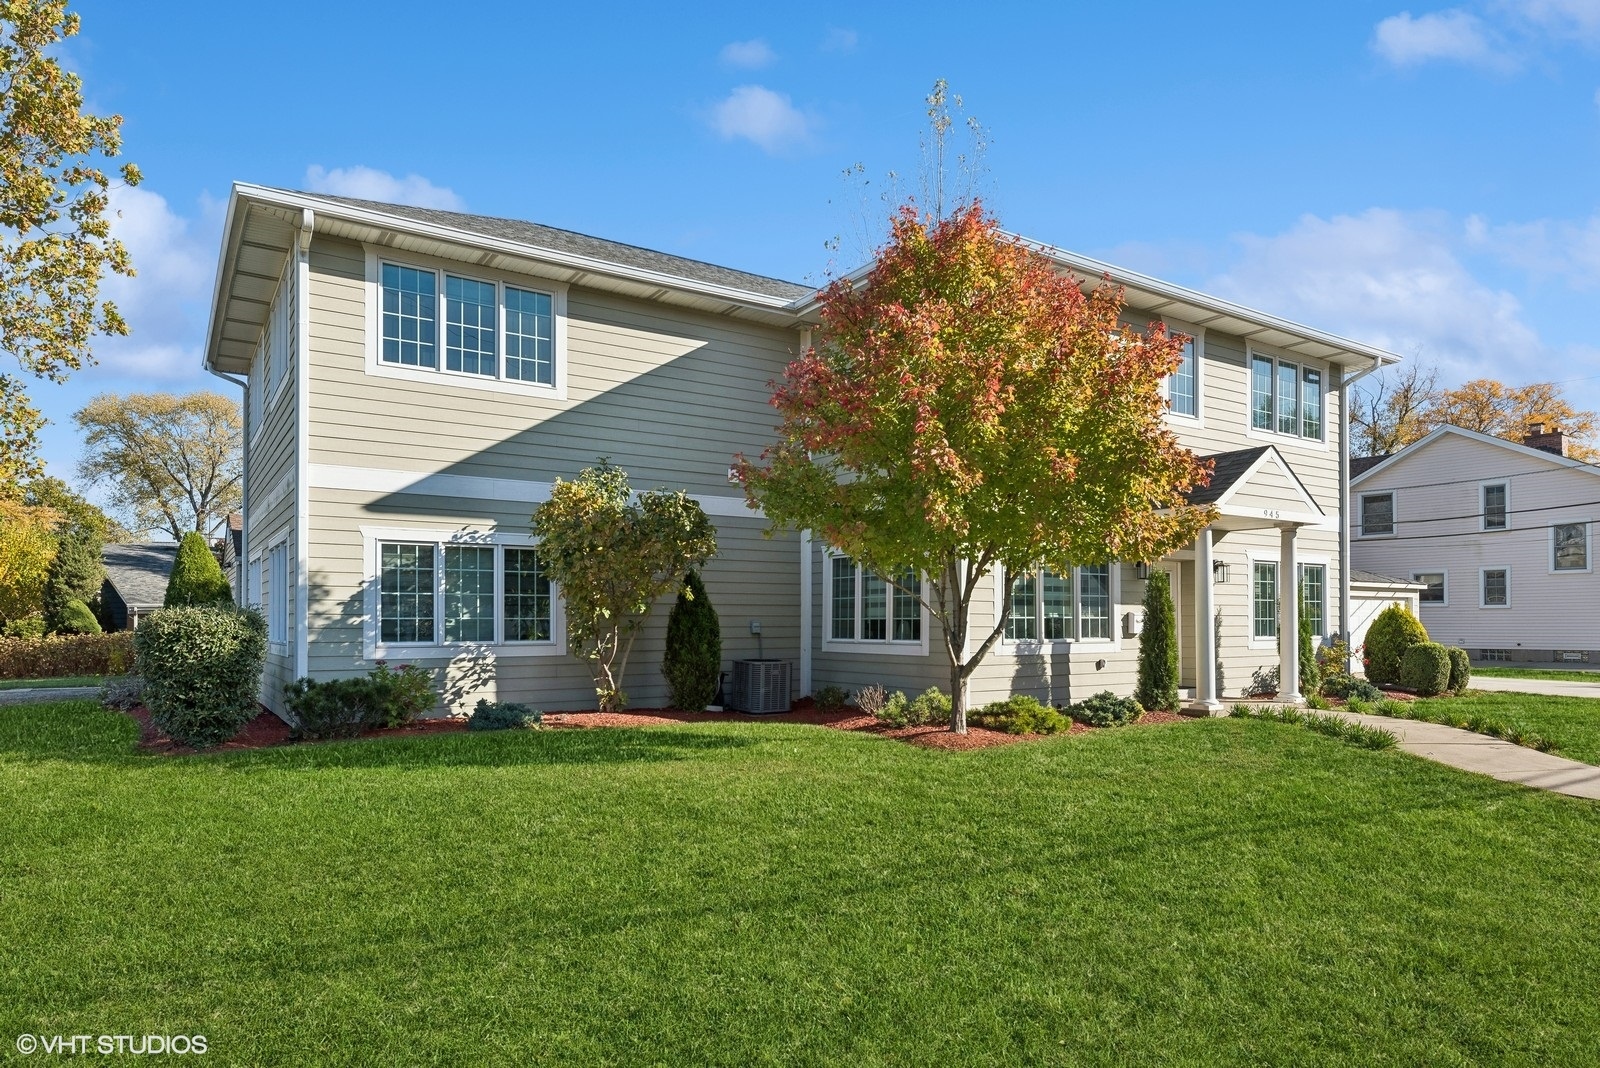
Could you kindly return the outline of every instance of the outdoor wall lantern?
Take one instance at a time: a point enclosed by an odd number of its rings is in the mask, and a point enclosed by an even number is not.
[[[1145,562],[1139,562],[1134,565],[1134,572],[1136,579],[1143,581],[1148,580],[1152,571],[1152,565]]]
[[[1217,561],[1213,563],[1213,576],[1215,584],[1227,584],[1230,580],[1230,567],[1228,563],[1224,561]]]

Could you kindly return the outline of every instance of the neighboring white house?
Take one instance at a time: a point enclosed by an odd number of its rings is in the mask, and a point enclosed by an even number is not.
[[[949,687],[940,638],[925,608],[798,531],[771,537],[727,474],[734,453],[759,454],[775,434],[770,384],[809,343],[819,314],[815,289],[530,223],[237,184],[230,199],[205,356],[207,368],[246,386],[245,598],[267,614],[271,649],[262,701],[281,712],[281,685],[300,675],[326,679],[367,671],[377,659],[413,661],[435,669],[452,711],[486,695],[557,708],[587,707],[594,700],[586,663],[568,655],[560,594],[542,571],[528,518],[553,483],[606,456],[630,473],[637,487],[685,488],[716,522],[720,551],[703,572],[730,662],[765,657],[792,662],[800,695],[817,686]],[[1009,633],[970,684],[974,702],[1018,691],[1061,703],[1104,688],[1130,693],[1136,678],[1138,608],[1149,567],[1168,570],[1177,602],[1183,685],[1205,709],[1220,708],[1214,663],[1239,682],[1272,663],[1292,667],[1297,643],[1276,638],[1294,627],[1294,582],[1302,584],[1318,635],[1340,630],[1349,614],[1341,547],[1342,460],[1347,454],[1343,393],[1352,378],[1398,359],[1390,353],[1047,246],[1036,250],[1089,285],[1106,276],[1126,290],[1125,321],[1140,329],[1154,319],[1194,338],[1170,384],[1169,426],[1183,445],[1217,460],[1216,477],[1195,496],[1220,514],[1194,545],[1165,559],[1005,577],[984,587],[980,615],[993,619],[1007,595],[1016,607]],[[640,638],[623,685],[636,706],[664,702],[662,610]]]
[[[1353,566],[1421,582],[1420,617],[1434,640],[1463,647],[1478,662],[1600,662],[1600,577],[1594,566],[1593,530],[1600,513],[1600,467],[1566,456],[1566,439],[1559,431],[1541,432],[1519,443],[1445,425],[1389,457],[1362,461],[1352,483]]]

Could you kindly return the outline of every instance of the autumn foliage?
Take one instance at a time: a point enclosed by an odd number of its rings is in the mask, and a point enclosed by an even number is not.
[[[834,547],[884,576],[916,571],[929,577],[920,594],[941,623],[955,692],[952,728],[964,731],[962,685],[1003,631],[1004,619],[967,654],[967,610],[979,581],[999,564],[1014,572],[1041,565],[1063,572],[1075,564],[1157,559],[1195,537],[1209,513],[1187,505],[1183,492],[1207,479],[1206,467],[1163,427],[1163,378],[1177,368],[1182,343],[1157,323],[1142,332],[1121,322],[1121,290],[1105,283],[1088,292],[973,204],[935,222],[905,207],[893,221],[890,239],[865,280],[838,279],[822,293],[822,344],[793,361],[771,401],[783,416],[778,439],[757,464],[740,458],[739,471],[749,497],[776,524],[812,529]]]

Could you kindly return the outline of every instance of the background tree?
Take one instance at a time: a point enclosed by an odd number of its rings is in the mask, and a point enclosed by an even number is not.
[[[1159,557],[1192,539],[1211,514],[1187,504],[1183,492],[1208,478],[1205,466],[1164,428],[1162,379],[1177,368],[1180,342],[1155,323],[1143,334],[1120,325],[1121,290],[1103,284],[1086,296],[1078,283],[1001,231],[974,203],[937,222],[904,208],[864,285],[836,281],[823,293],[823,345],[792,362],[772,401],[783,416],[778,441],[761,455],[765,466],[736,458],[747,495],[775,525],[817,530],[831,545],[882,576],[926,575],[913,592],[939,621],[951,673],[951,730],[966,732],[966,681],[1004,632],[1011,598],[988,634],[971,634],[970,608],[979,584],[999,566],[1013,574],[1040,566],[1065,574],[1072,565]]]
[[[13,495],[0,492],[0,628],[13,628],[23,620],[39,613],[45,584],[56,549],[55,529],[59,516],[49,509],[27,506]]]
[[[79,17],[66,11],[66,0],[0,0],[0,349],[12,354],[22,372],[59,382],[92,359],[89,340],[98,334],[125,335],[128,329],[112,302],[99,300],[99,284],[105,273],[134,274],[125,247],[110,235],[108,190],[112,179],[94,164],[96,157],[116,158],[121,148],[121,117],[84,114],[81,79],[61,68],[51,46],[79,32]],[[43,470],[37,456],[37,433],[45,420],[27,397],[23,379],[0,371],[0,483],[13,483]],[[128,163],[119,170],[122,181],[132,186],[140,181],[139,169]]]
[[[688,711],[701,711],[714,700],[720,680],[722,649],[719,620],[697,571],[690,569],[686,576],[668,619],[665,652],[662,671],[668,682],[672,707]]]
[[[21,492],[21,501],[28,506],[48,508],[55,512],[63,526],[85,530],[96,536],[102,543],[132,541],[132,534],[122,525],[59,478],[42,476],[27,482]]]
[[[98,625],[89,630],[82,621],[84,613],[93,619],[91,605],[99,596],[105,575],[102,559],[102,543],[99,536],[92,528],[67,524],[59,536],[57,550],[48,572],[42,599],[42,604],[46,627],[50,633],[65,632],[75,633],[98,632]]]
[[[181,606],[232,605],[231,588],[204,536],[197,532],[192,531],[182,535],[163,601],[165,607]]]
[[[200,391],[183,396],[163,393],[97,396],[73,418],[84,434],[84,459],[79,462],[79,475],[87,482],[107,485],[113,504],[130,515],[137,530],[162,530],[177,541],[188,531],[209,532],[241,503],[243,426],[237,402],[214,392]]]
[[[1352,454],[1368,456],[1387,455],[1424,436],[1431,430],[1427,413],[1437,396],[1437,372],[1412,361],[1399,370],[1391,369],[1363,380],[1352,389],[1350,419],[1352,434]]]
[[[603,459],[598,466],[584,469],[576,480],[556,480],[549,500],[535,508],[531,530],[539,540],[539,557],[561,592],[566,611],[569,642],[575,655],[591,659],[600,711],[618,711],[627,704],[622,685],[631,648],[655,602],[676,587],[687,569],[702,564],[716,552],[714,529],[699,504],[680,491],[650,490],[634,497],[626,473]]]
[[[1572,406],[1559,384],[1547,382],[1512,387],[1493,379],[1475,379],[1453,388],[1439,388],[1435,371],[1413,363],[1402,371],[1378,375],[1355,386],[1351,400],[1352,448],[1356,455],[1386,455],[1397,451],[1445,424],[1519,442],[1542,426],[1561,429],[1568,437],[1569,454],[1578,459],[1600,461],[1600,414]]]
[[[1145,710],[1176,710],[1178,703],[1179,668],[1179,651],[1176,638],[1176,618],[1170,590],[1170,578],[1167,572],[1157,569],[1151,571],[1146,587],[1143,605],[1143,625],[1139,640],[1138,681],[1134,697]]]

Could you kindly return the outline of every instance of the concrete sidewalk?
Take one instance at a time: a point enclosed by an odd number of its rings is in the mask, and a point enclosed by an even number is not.
[[[1438,724],[1380,716],[1356,714],[1335,710],[1317,714],[1337,716],[1348,721],[1385,730],[1397,736],[1400,750],[1459,769],[1487,775],[1500,780],[1578,797],[1600,799],[1600,768],[1486,736]]]
[[[76,687],[36,688],[0,690],[0,705],[9,705],[85,699],[97,699],[100,693],[100,686],[80,686]]]
[[[1600,672],[1594,682],[1565,680],[1510,678],[1473,676],[1468,684],[1470,689],[1501,692],[1515,692],[1553,696],[1600,698]]]

